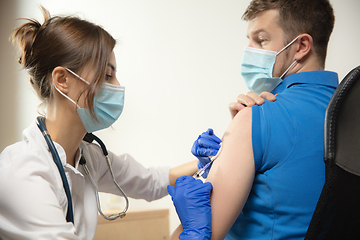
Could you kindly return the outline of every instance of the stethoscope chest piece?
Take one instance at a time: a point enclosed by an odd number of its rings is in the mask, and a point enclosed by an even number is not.
[[[118,218],[118,217],[122,218],[126,216],[126,211],[128,210],[129,202],[127,195],[125,193],[116,181],[115,177],[112,170],[110,159],[109,159],[107,150],[104,144],[98,137],[91,133],[87,133],[84,138],[83,140],[89,143],[93,142],[95,140],[100,146],[102,150],[104,155],[113,181],[116,186],[124,197],[126,202],[126,205],[123,211],[117,214],[112,214],[114,215],[107,216],[103,213],[101,209],[99,196],[98,191],[98,189],[86,164],[86,161],[83,155],[81,155],[80,163],[83,167],[84,171],[89,178],[89,179],[95,190],[97,204],[98,210],[101,216],[106,219],[109,220],[114,220]]]

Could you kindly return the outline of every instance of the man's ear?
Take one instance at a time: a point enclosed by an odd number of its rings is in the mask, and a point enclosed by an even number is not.
[[[300,43],[298,46],[298,48],[295,55],[295,60],[300,61],[309,54],[313,46],[313,41],[312,37],[308,34],[304,33],[305,34],[301,34],[298,39],[299,39]]]
[[[54,68],[54,69],[52,73],[52,79],[54,86],[62,92],[66,94],[68,93],[68,77],[67,79],[68,73],[64,67],[59,67],[61,66]]]

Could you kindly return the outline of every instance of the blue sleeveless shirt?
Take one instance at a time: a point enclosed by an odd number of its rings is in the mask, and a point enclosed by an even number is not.
[[[252,140],[255,165],[255,179],[249,197],[242,211],[225,239],[229,240],[236,239],[299,239],[303,240],[321,192],[325,179],[325,167],[323,159],[324,153],[324,121],[326,108],[338,84],[338,77],[336,73],[325,71],[315,71],[293,74],[285,78],[281,84],[273,91],[274,94],[278,93],[276,102],[265,101],[264,105],[252,107]]]

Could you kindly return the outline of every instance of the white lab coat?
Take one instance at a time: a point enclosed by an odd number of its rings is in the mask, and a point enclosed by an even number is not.
[[[96,229],[98,215],[94,189],[84,171],[78,159],[75,164],[75,168],[66,163],[66,155],[63,148],[59,144],[54,143],[61,159],[71,190],[74,213],[74,224],[66,222],[67,200],[60,175],[51,155],[46,142],[35,122],[23,132],[23,141],[17,143],[6,148],[0,155],[0,240],[13,239],[93,239]],[[166,187],[169,183],[169,168],[146,168],[137,162],[128,154],[117,156],[109,151],[109,157],[111,161],[114,174],[118,183],[129,197],[143,199],[150,201],[164,197],[167,193]],[[100,148],[96,145],[82,142],[80,146],[91,174],[98,187],[99,191],[120,194],[113,182],[104,157]]]

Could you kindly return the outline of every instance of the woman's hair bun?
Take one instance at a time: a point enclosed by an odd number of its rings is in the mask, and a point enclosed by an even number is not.
[[[31,66],[33,61],[32,62],[32,57],[33,45],[36,38],[38,34],[41,30],[43,26],[50,17],[49,13],[45,8],[41,6],[43,13],[45,20],[44,18],[44,23],[43,25],[36,20],[32,19],[22,19],[28,21],[19,27],[13,30],[11,37],[10,37],[13,43],[18,43],[20,47],[21,53],[20,57],[19,58],[19,63],[25,68],[27,68]]]

